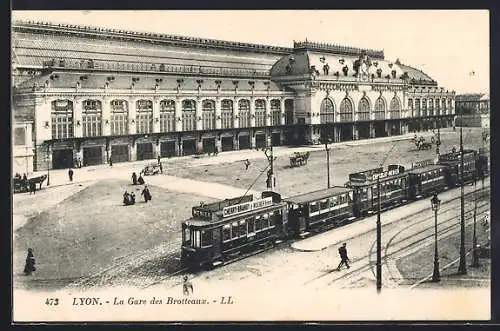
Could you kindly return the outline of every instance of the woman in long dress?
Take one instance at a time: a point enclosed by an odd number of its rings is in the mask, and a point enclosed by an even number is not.
[[[27,275],[31,275],[33,271],[36,271],[35,264],[35,259],[32,248],[28,248],[28,252],[25,265],[24,272]]]

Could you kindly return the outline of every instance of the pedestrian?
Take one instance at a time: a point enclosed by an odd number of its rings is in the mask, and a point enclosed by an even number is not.
[[[245,170],[248,170],[250,163],[250,162],[247,158],[244,162],[245,166]]]
[[[113,161],[111,156],[109,159],[109,166],[112,167],[113,165]]]
[[[137,185],[137,176],[135,172],[133,172],[132,177],[132,179],[133,185]]]
[[[159,154],[157,157],[157,161],[160,166],[161,164],[161,158]]]
[[[135,194],[136,193],[132,192],[130,194],[130,204],[133,205],[135,204]]]
[[[146,184],[141,194],[142,195],[144,196],[145,203],[146,203],[151,200],[152,197],[149,190],[147,185]]]
[[[162,164],[163,163],[159,162],[160,173],[163,174],[163,171]]]
[[[142,173],[140,173],[137,182],[139,185],[144,185],[145,183],[145,182],[142,176]]]
[[[36,183],[34,181],[30,181],[32,182],[29,182],[29,189],[31,195],[31,193],[35,194],[36,192]]]
[[[27,183],[26,182],[28,181],[26,173],[25,175],[24,173],[22,178],[23,182]]]
[[[188,276],[186,274],[183,278],[183,293],[184,295],[188,295],[193,293],[193,287],[192,283],[188,280]]]
[[[28,248],[28,252],[27,254],[26,261],[24,269],[24,273],[27,275],[31,275],[32,273],[32,272],[36,271],[35,263],[36,263],[32,248]]]
[[[349,263],[348,265],[349,259],[347,254],[346,243],[343,243],[341,247],[338,250],[341,260],[337,268],[338,272],[342,266],[343,265],[345,264],[348,269],[350,268]]]
[[[73,180],[73,175],[74,173],[71,167],[68,171],[69,180],[72,182]]]

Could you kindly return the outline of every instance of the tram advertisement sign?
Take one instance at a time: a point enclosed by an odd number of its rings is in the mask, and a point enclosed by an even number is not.
[[[273,201],[272,202],[272,197],[266,197],[268,198],[261,199],[240,204],[226,207],[222,209],[223,215],[223,217],[226,217],[239,214],[247,212],[252,210],[259,209],[272,205]]]

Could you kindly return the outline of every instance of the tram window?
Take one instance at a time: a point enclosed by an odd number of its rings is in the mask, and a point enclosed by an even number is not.
[[[320,209],[323,210],[328,208],[328,201],[326,198],[324,201],[323,199],[320,203]]]
[[[204,230],[202,231],[201,240],[201,246],[208,246],[212,244],[212,235],[213,231],[211,229],[209,230]]]
[[[232,225],[232,233],[231,237],[234,238],[235,238],[239,237],[240,233],[239,235],[238,222],[233,222]]]
[[[270,215],[269,222],[269,227],[271,227],[275,226],[276,222],[276,220],[280,220],[279,219],[280,214],[277,212],[274,213],[276,214]]]
[[[259,231],[262,230],[262,220],[260,216],[256,216],[255,223],[255,231]]]
[[[338,204],[337,200],[338,201],[337,197],[331,197],[330,200],[330,206],[332,206],[332,207],[337,205]]]
[[[201,245],[201,237],[200,230],[194,230],[193,233],[193,247],[200,247]]]
[[[229,241],[231,238],[231,225],[229,224],[227,224],[223,226],[223,241]]]
[[[315,202],[314,202],[310,204],[310,211],[311,213],[318,212],[319,210],[319,205]]]
[[[187,226],[184,230],[184,237],[183,239],[185,244],[189,245],[191,242],[191,234],[189,226],[188,228]]]
[[[247,225],[248,233],[252,233],[255,232],[255,224],[253,219],[249,218],[248,220],[247,218]]]
[[[269,214],[265,214],[263,215],[262,216],[262,228],[264,229],[268,227],[269,227]]]
[[[246,221],[244,220],[240,220],[239,223],[239,235],[241,236],[245,236],[246,234],[247,227],[246,226]]]

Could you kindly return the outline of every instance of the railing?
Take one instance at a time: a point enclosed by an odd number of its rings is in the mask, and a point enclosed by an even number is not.
[[[159,72],[164,73],[175,73],[205,75],[219,75],[236,76],[259,77],[268,77],[270,73],[266,70],[259,70],[236,68],[213,67],[194,65],[176,65],[152,63],[135,63],[115,61],[100,61],[73,59],[66,59],[60,60],[52,59],[48,61],[43,61],[42,65],[44,69],[76,69],[80,70],[129,71]]]
[[[353,47],[344,46],[332,44],[313,42],[309,41],[295,42],[294,40],[294,49],[300,49],[304,48],[332,52],[336,54],[353,55],[359,55],[364,52],[369,56],[375,58],[384,59],[384,52],[375,50],[365,49]]]

